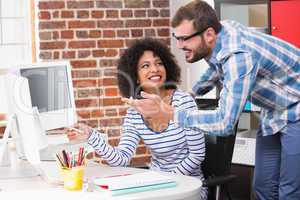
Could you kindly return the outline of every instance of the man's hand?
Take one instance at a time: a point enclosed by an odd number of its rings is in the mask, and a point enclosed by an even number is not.
[[[160,97],[160,96],[153,94],[149,94],[145,92],[141,92],[141,96],[145,99],[135,99],[129,98],[131,99],[126,98],[122,98],[122,101],[126,103],[135,108],[138,112],[142,114],[144,118],[162,119],[173,120],[173,118],[174,108],[170,105],[165,103]]]

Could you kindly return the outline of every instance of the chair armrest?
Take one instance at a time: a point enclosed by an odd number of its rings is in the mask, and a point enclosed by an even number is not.
[[[209,178],[203,181],[203,186],[205,187],[209,187],[213,186],[222,185],[227,183],[231,181],[237,177],[236,175],[233,175],[229,174],[231,175],[221,176],[210,178]]]

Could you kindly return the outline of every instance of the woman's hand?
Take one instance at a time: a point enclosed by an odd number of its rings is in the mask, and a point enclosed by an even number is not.
[[[92,130],[92,128],[82,123],[77,123],[79,124],[76,124],[72,127],[67,130],[67,135],[70,141],[80,141],[87,140]]]

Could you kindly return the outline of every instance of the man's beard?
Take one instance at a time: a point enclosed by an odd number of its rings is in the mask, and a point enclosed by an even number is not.
[[[190,63],[193,63],[200,60],[204,58],[204,59],[208,60],[211,55],[212,50],[211,50],[205,42],[203,38],[202,39],[201,43],[202,43],[201,47],[197,48],[193,53],[194,53],[191,59],[187,60],[186,61]]]

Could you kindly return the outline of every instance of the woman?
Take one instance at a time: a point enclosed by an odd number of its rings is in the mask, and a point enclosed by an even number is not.
[[[158,121],[152,118],[144,119],[134,108],[129,108],[124,120],[122,134],[118,147],[112,147],[108,144],[100,133],[92,129],[85,130],[85,135],[88,139],[88,143],[94,148],[96,152],[112,166],[127,166],[132,158],[141,139],[143,139],[146,146],[151,152],[151,158],[150,169],[175,173],[198,177],[203,181],[203,177],[200,166],[205,156],[205,149],[204,134],[190,129],[183,129],[173,122],[165,121]],[[192,97],[188,94],[177,89],[176,85],[180,80],[180,69],[167,47],[158,41],[153,39],[148,38],[137,41],[123,53],[118,65],[118,84],[122,96],[127,98],[132,97],[138,98],[142,90],[151,94],[158,94],[164,102],[180,109],[193,110],[197,109],[196,105]],[[206,199],[207,193],[204,187],[201,193],[201,199]]]

